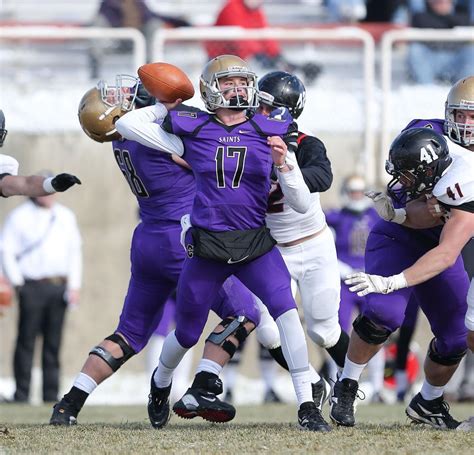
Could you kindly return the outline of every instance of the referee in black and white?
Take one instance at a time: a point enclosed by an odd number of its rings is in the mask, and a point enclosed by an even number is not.
[[[40,335],[43,339],[42,360],[42,396],[44,402],[55,402],[58,398],[60,364],[59,357],[64,319],[67,308],[78,304],[82,277],[82,265],[81,238],[75,215],[70,209],[56,202],[56,194],[31,198],[12,211],[6,218],[3,230],[3,261],[4,272],[10,282],[16,288],[19,305],[18,332],[14,357],[14,371],[16,390],[13,398],[14,402],[25,403],[29,402],[31,377],[34,349],[36,340]]]

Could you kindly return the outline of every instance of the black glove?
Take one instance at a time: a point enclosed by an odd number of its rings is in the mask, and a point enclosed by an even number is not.
[[[63,192],[65,191],[75,184],[81,184],[81,181],[75,176],[67,173],[63,173],[57,175],[52,179],[51,184],[55,191],[59,192]]]

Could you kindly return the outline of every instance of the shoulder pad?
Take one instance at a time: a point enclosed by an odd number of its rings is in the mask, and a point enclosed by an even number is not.
[[[453,156],[453,162],[445,174],[438,182],[433,189],[433,195],[441,202],[449,206],[459,206],[474,201],[474,153],[470,152],[470,155],[465,155]]]
[[[292,120],[292,117],[289,111],[286,107],[278,107],[271,112],[269,116],[270,119],[280,120],[283,121],[288,120]]]
[[[183,110],[178,111],[174,110],[168,113],[167,119],[171,124],[173,133],[179,135],[188,135],[192,134],[195,130],[201,126],[206,122],[210,120],[210,114],[203,111]]]
[[[442,119],[414,119],[401,131],[404,131],[413,128],[431,128],[436,132],[440,134],[444,134],[444,125],[445,121]]]

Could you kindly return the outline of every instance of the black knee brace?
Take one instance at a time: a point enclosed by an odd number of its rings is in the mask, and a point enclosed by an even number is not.
[[[245,323],[249,321],[245,316],[239,316],[235,319],[229,318],[224,319],[220,323],[225,329],[219,333],[212,332],[206,340],[212,343],[220,346],[232,357],[235,353],[238,347],[231,341],[228,338],[233,335],[238,341],[240,346],[244,342],[248,335],[248,333],[244,326]]]
[[[359,315],[353,322],[353,327],[355,331],[364,342],[371,344],[376,345],[384,343],[387,340],[391,333],[389,330],[376,324],[363,315]]]
[[[94,347],[89,353],[89,355],[95,355],[103,359],[111,368],[115,372],[127,361],[136,353],[120,336],[114,333],[106,338],[105,339],[113,342],[119,345],[121,349],[124,354],[122,357],[118,358],[113,357],[112,354],[103,347],[99,345]]]
[[[467,350],[463,350],[462,352],[454,353],[444,356],[440,354],[436,351],[435,344],[435,338],[433,338],[430,343],[428,349],[428,357],[435,363],[446,366],[450,366],[457,365],[461,361],[465,354],[466,354]]]

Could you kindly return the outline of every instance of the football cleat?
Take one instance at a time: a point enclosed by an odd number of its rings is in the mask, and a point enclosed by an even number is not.
[[[332,430],[330,426],[324,419],[320,411],[317,407],[314,402],[306,402],[302,403],[298,411],[298,422],[300,429],[309,431],[322,432],[329,432]]]
[[[406,409],[407,416],[415,423],[425,423],[439,429],[447,430],[450,429],[455,429],[461,424],[451,416],[449,412],[449,404],[445,401],[443,396],[433,400],[425,400],[419,392],[417,395],[415,395]]]
[[[49,424],[57,426],[72,426],[77,424],[77,419],[78,411],[74,405],[68,401],[63,398],[57,403],[53,407],[53,412]]]
[[[170,408],[169,397],[171,389],[171,383],[168,387],[162,388],[156,387],[153,379],[154,373],[152,373],[150,391],[147,409],[150,422],[153,427],[158,429],[164,427],[170,419]]]
[[[212,422],[227,422],[231,420],[235,417],[236,411],[233,406],[219,399],[214,392],[199,388],[189,388],[184,395],[173,407],[173,411],[179,416],[186,419],[191,419],[195,417],[201,417],[205,420]]]
[[[321,411],[322,407],[329,397],[331,392],[331,387],[329,383],[325,379],[321,377],[319,381],[311,384],[313,400],[317,408]]]
[[[355,422],[354,413],[354,404],[358,390],[358,382],[348,378],[336,381],[334,386],[333,393],[330,399],[330,417],[333,422],[339,425],[346,426],[354,426]]]

